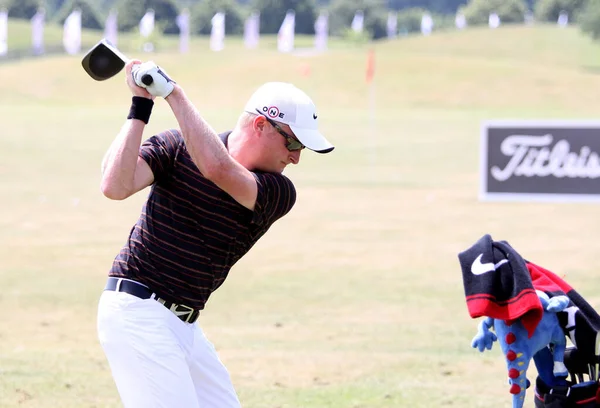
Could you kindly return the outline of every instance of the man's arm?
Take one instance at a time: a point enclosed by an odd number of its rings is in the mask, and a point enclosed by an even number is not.
[[[210,180],[234,198],[238,203],[253,211],[256,202],[258,188],[253,174],[230,156],[217,134],[202,117],[183,91],[178,85],[174,85],[174,89],[166,99],[176,117],[188,151],[194,162],[205,177]]]
[[[139,157],[139,152],[143,130],[145,125],[142,121],[135,119],[128,119],[106,153],[102,163],[102,172],[101,191],[108,198],[115,200],[122,200],[130,196],[148,186],[155,180],[152,171],[146,161]]]
[[[144,160],[139,157],[139,152],[145,123],[138,119],[128,119],[111,145],[105,155],[102,162],[102,173],[101,190],[106,197],[116,200],[122,200],[150,185],[154,180],[154,176],[150,167]],[[126,81],[133,95],[153,99],[151,95],[144,89],[135,84],[131,75],[132,66],[140,62],[132,59],[126,66]]]

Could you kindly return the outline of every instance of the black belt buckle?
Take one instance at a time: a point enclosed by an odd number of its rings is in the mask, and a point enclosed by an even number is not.
[[[172,303],[168,302],[161,298],[156,298],[157,301],[165,306],[181,320],[187,323],[194,323],[199,315],[195,309],[185,305]]]

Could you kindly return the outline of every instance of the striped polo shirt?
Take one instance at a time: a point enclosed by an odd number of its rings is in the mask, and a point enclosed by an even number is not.
[[[285,176],[275,173],[253,172],[258,188],[254,212],[241,205],[228,194],[202,175],[197,166],[193,162],[179,130],[170,130],[151,137],[143,143],[140,149],[140,156],[150,165],[155,179],[138,220],[131,230],[127,241],[113,263],[109,276],[130,278],[146,285],[162,299],[202,310],[209,297],[225,280],[231,267],[248,251],[276,220],[287,214],[295,203],[296,193],[292,182]],[[229,133],[219,135],[226,145]]]

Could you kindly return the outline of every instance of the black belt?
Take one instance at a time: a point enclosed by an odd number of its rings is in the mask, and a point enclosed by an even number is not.
[[[199,318],[200,311],[184,305],[166,301],[159,297],[144,285],[137,282],[125,279],[113,277],[109,277],[104,290],[123,292],[127,293],[142,299],[153,299],[160,303],[176,315],[181,320],[187,323],[193,323]]]

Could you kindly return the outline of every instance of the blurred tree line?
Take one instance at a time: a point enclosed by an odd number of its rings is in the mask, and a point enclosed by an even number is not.
[[[263,34],[277,33],[287,10],[292,8],[296,14],[296,34],[314,34],[314,23],[321,10],[329,13],[329,34],[339,36],[348,35],[351,22],[357,9],[363,10],[365,35],[374,39],[385,37],[389,10],[397,11],[399,33],[419,32],[422,15],[426,12],[431,14],[436,30],[454,27],[454,17],[457,12],[463,13],[469,26],[487,24],[489,14],[494,11],[500,18],[503,24],[523,22],[527,13],[532,11],[537,21],[556,23],[560,12],[566,12],[569,16],[569,22],[579,24],[583,30],[595,38],[600,38],[600,0],[0,0],[0,6],[9,9],[9,17],[27,19],[32,18],[39,6],[45,9],[47,20],[62,23],[75,7],[82,9],[82,26],[91,29],[102,29],[109,11],[114,8],[118,13],[118,25],[120,31],[136,30],[140,19],[149,7],[155,10],[156,28],[167,34],[179,33],[175,17],[186,7],[190,12],[192,33],[202,35],[210,34],[212,16],[219,11],[226,12],[226,32],[231,35],[242,34],[245,19],[254,11],[260,12],[260,29]]]

